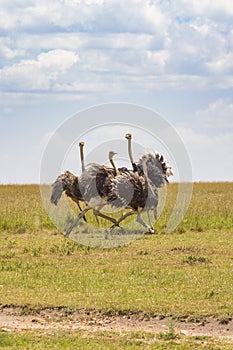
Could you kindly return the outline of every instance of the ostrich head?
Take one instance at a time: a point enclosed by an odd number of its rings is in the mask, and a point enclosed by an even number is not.
[[[132,138],[132,134],[128,133],[126,133],[125,137],[127,140],[131,140]]]
[[[114,159],[113,158],[117,153],[113,151],[109,151],[109,159],[110,161]]]

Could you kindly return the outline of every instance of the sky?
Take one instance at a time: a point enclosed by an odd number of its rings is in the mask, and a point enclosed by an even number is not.
[[[0,184],[11,183],[36,183],[40,181],[41,162],[48,143],[54,133],[75,114],[95,106],[112,103],[124,103],[142,106],[156,112],[174,128],[182,140],[190,158],[193,181],[233,181],[233,2],[229,0],[134,0],[62,0],[58,1],[44,0],[0,0]],[[100,143],[100,136],[92,136],[97,146],[105,140],[103,135]],[[152,146],[146,138],[142,140],[148,149]],[[80,126],[85,127],[85,120],[80,120]],[[69,162],[65,161],[65,166],[69,169]],[[77,139],[80,137],[77,124]],[[138,121],[135,117],[135,126]]]

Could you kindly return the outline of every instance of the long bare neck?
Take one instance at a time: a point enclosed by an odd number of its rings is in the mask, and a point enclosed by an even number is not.
[[[84,150],[83,152],[84,144],[85,143],[79,143],[80,151],[80,156],[82,168],[82,174],[85,170],[84,155]]]
[[[134,161],[132,153],[132,145],[131,138],[129,138],[128,141],[128,152],[129,156],[133,169],[135,172],[138,171],[136,163]]]
[[[134,161],[132,153],[132,143],[130,137],[128,140],[128,152],[131,163],[132,165],[134,162]]]
[[[114,170],[115,174],[115,176],[118,176],[120,173],[115,164],[112,157],[109,157],[109,160]]]

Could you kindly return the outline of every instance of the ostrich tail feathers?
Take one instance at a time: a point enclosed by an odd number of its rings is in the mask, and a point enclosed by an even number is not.
[[[79,185],[78,177],[66,170],[63,174],[59,175],[55,181],[52,185],[52,191],[51,195],[50,200],[51,203],[57,205],[61,197],[63,192],[65,191],[66,195],[75,201],[82,200],[82,196],[80,192]]]
[[[165,183],[168,182],[168,177],[172,175],[173,175],[172,169],[168,162],[165,160],[164,156],[157,152],[153,152],[142,156],[139,160],[138,167],[158,188],[164,186]]]
[[[64,190],[62,182],[58,177],[56,181],[53,183],[52,187],[52,191],[50,199],[50,202],[55,205],[57,205],[59,201]]]

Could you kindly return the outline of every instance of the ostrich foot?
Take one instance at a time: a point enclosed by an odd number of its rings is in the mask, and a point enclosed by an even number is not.
[[[119,226],[119,229],[118,229],[116,234],[118,235],[122,235],[126,234],[126,231],[123,227]]]
[[[147,226],[147,232],[146,230],[145,234],[154,234],[155,232],[153,228],[154,227],[152,227],[148,225]]]

